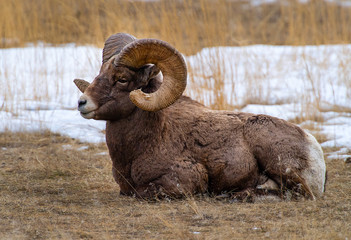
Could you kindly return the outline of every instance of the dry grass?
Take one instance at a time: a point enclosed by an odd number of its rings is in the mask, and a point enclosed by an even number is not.
[[[351,39],[351,8],[342,6],[332,2],[317,0],[310,0],[307,4],[297,0],[282,0],[275,4],[264,4],[257,7],[251,7],[247,1],[228,1],[224,0],[216,1],[207,0],[153,1],[77,0],[11,0],[0,2],[0,11],[1,47],[17,46],[27,42],[43,41],[56,44],[71,42],[102,45],[105,39],[110,35],[117,32],[127,32],[140,37],[153,37],[163,39],[175,45],[184,53],[192,53],[206,46],[262,44],[295,45],[307,45],[345,43],[349,43]]]
[[[119,186],[114,182],[110,171],[111,165],[108,155],[98,155],[107,151],[105,144],[97,145],[87,144],[47,132],[42,133],[1,133],[0,138],[0,239],[157,239],[310,239],[349,239],[351,235],[351,174],[351,165],[339,160],[327,161],[328,179],[327,191],[322,199],[315,201],[279,202],[232,203],[227,199],[218,200],[204,196],[197,196],[183,200],[163,201],[151,203],[128,197],[118,196]],[[89,146],[84,150],[78,150],[83,146]]]

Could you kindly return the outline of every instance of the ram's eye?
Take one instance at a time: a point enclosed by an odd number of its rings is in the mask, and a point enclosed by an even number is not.
[[[123,84],[123,83],[127,83],[127,81],[126,80],[122,78],[123,79],[118,79],[117,81]]]

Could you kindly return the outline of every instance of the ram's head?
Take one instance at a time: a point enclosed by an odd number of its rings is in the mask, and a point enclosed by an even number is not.
[[[91,84],[83,80],[75,79],[74,82],[83,94],[78,101],[78,109],[83,117],[89,119],[112,120],[116,120],[127,117],[134,111],[136,107],[146,111],[157,111],[167,107],[175,102],[182,94],[186,86],[187,74],[186,65],[182,56],[178,51],[166,42],[154,39],[137,39],[132,36],[127,34],[120,33],[111,36],[105,43],[103,54],[103,63],[99,74]]]

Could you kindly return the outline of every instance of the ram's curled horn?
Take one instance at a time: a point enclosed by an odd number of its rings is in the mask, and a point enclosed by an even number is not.
[[[74,81],[73,81],[78,88],[82,93],[84,93],[86,89],[87,89],[90,84],[90,83],[84,80],[80,79],[74,79]]]
[[[187,80],[187,68],[183,57],[176,49],[166,42],[155,39],[139,39],[141,40],[136,40],[126,45],[116,57],[114,61],[115,65],[119,65],[136,68],[139,68],[146,64],[152,63],[156,65],[161,71],[163,75],[163,82],[159,89],[155,92],[149,94],[143,92],[139,89],[131,92],[130,97],[131,101],[138,107],[147,111],[158,111],[171,105],[181,96],[185,89]]]
[[[128,44],[136,40],[137,39],[133,36],[129,34],[123,33],[116,33],[118,34],[111,35],[106,41],[104,45],[102,57],[103,64],[107,62],[111,57],[117,54]]]

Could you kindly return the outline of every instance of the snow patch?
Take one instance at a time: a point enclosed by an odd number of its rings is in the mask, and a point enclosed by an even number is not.
[[[322,143],[322,147],[343,147],[351,148],[351,62],[351,45],[300,46],[300,47],[255,45],[244,47],[221,47],[205,48],[195,55],[186,57],[189,70],[187,94],[209,106],[215,102],[218,96],[222,97],[228,102],[236,106],[239,111],[270,115],[288,120],[294,119],[309,114],[319,116],[324,122],[317,124],[321,133],[327,135],[328,141]],[[0,49],[0,131],[39,131],[45,129],[87,142],[105,142],[105,121],[85,120],[76,109],[77,101],[81,94],[72,81],[76,78],[86,79],[91,82],[98,73],[101,63],[101,49],[90,46],[78,46],[71,44],[55,47],[38,44],[38,45],[19,48]],[[312,119],[300,125],[315,124]]]

